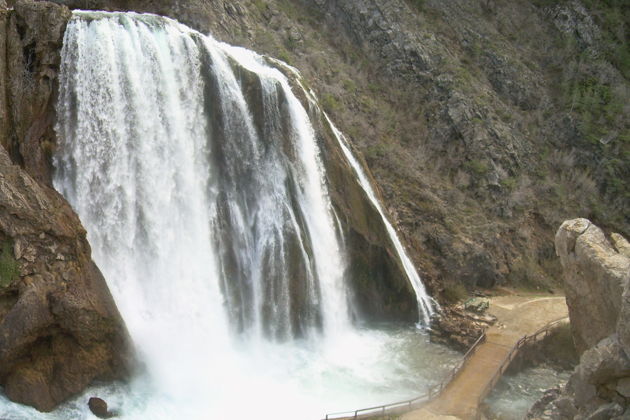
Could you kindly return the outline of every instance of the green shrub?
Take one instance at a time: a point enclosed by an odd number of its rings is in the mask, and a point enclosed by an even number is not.
[[[343,82],[343,86],[346,91],[350,93],[353,93],[357,91],[357,87],[355,82],[353,80],[347,79]]]
[[[278,59],[286,63],[287,64],[291,65],[291,58],[289,54],[286,50],[281,50],[278,54]]]
[[[453,281],[448,281],[444,283],[443,297],[447,303],[455,303],[460,302],[468,298],[468,292],[465,286],[461,283]]]
[[[340,108],[340,104],[339,102],[333,95],[329,94],[324,94],[321,99],[321,103],[325,110],[326,111],[330,113],[333,113]]]
[[[0,250],[0,287],[4,288],[8,286],[15,280],[19,277],[19,269],[17,261],[13,258],[13,250],[10,241],[4,241]]]
[[[512,177],[508,177],[503,179],[500,181],[501,186],[507,190],[511,191],[515,189],[517,185],[517,181],[516,178]]]
[[[417,10],[420,11],[422,11],[425,5],[426,1],[427,0],[410,0],[411,5]]]
[[[474,175],[480,177],[488,173],[489,169],[488,165],[484,161],[476,160],[472,159],[474,160],[469,161],[464,164],[464,168],[466,169]]]

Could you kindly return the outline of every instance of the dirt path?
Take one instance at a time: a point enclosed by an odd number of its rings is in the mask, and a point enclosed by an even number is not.
[[[540,297],[504,296],[491,298],[489,312],[498,318],[498,322],[486,332],[486,341],[477,348],[460,373],[437,398],[428,403],[425,407],[403,414],[401,420],[450,419],[476,419],[478,404],[486,387],[490,383],[503,361],[522,336],[533,333],[547,324],[569,314],[564,297]]]

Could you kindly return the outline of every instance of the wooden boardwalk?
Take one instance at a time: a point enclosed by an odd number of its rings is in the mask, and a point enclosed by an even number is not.
[[[497,317],[497,323],[486,331],[485,339],[467,353],[460,368],[452,379],[427,397],[380,407],[358,410],[350,416],[327,415],[326,419],[359,419],[376,418],[389,419],[393,415],[402,420],[444,420],[448,419],[477,420],[479,416],[479,405],[494,386],[517,353],[519,348],[527,341],[535,340],[547,331],[546,327],[561,320],[568,320],[568,310],[564,296],[544,297],[502,296],[491,299],[489,312]]]
[[[516,353],[514,350],[523,336],[533,334],[551,322],[567,317],[568,311],[564,297],[528,298],[506,296],[492,299],[490,312],[498,318],[498,323],[487,330],[485,342],[479,345],[458,374],[437,397],[421,408],[407,413],[401,416],[402,420],[449,419],[455,418],[465,420],[479,418],[478,406],[494,386],[506,367],[504,361]]]

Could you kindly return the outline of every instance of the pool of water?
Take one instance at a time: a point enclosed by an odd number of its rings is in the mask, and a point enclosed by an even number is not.
[[[560,385],[564,385],[568,380],[571,372],[566,370],[559,371],[544,365],[524,369],[516,374],[505,374],[485,401],[488,408],[486,414],[489,420],[522,420],[535,402],[543,396],[545,390]]]
[[[86,406],[90,396],[100,396],[108,402],[110,409],[118,411],[121,419],[292,419],[320,419],[327,413],[349,410],[393,402],[417,396],[439,381],[462,355],[442,345],[430,343],[427,335],[414,327],[389,327],[352,330],[334,341],[277,343],[240,341],[234,344],[232,354],[207,354],[208,360],[220,357],[220,363],[212,363],[213,370],[203,382],[192,378],[190,384],[204,384],[203,389],[194,389],[177,377],[179,392],[163,393],[164,386],[156,386],[155,379],[145,375],[140,375],[127,384],[116,383],[92,387],[82,394],[63,404],[52,413],[41,413],[31,408],[10,402],[0,395],[0,418],[4,420],[42,420],[95,419]]]

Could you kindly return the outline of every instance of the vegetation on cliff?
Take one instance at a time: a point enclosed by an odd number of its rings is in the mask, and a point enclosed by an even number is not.
[[[18,264],[13,255],[13,248],[11,245],[10,241],[5,241],[1,243],[0,254],[0,288],[8,287],[14,281],[19,277],[19,269]]]

